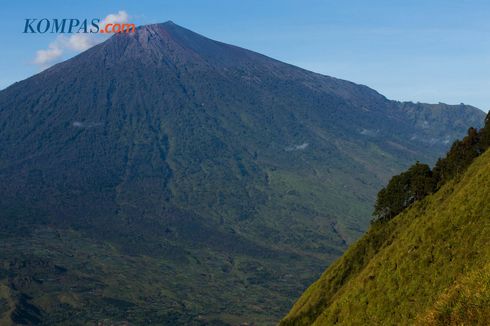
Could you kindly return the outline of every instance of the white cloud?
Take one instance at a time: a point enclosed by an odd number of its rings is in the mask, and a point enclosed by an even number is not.
[[[291,151],[304,150],[310,145],[307,143],[303,143],[299,145],[295,145],[288,147],[285,148],[286,151]]]
[[[72,123],[73,127],[78,128],[92,128],[100,126],[102,126],[102,123],[100,122],[85,122],[75,121]]]
[[[118,23],[127,23],[128,21],[129,15],[124,11],[120,11],[116,14],[110,14],[104,18],[102,22],[101,23],[101,27],[104,28],[106,24],[113,23],[111,24]]]
[[[36,56],[33,62],[43,68],[46,68],[55,63],[61,60],[62,56],[68,52],[75,53],[82,52],[99,43],[103,42],[107,38],[97,34],[82,33],[80,34],[73,34],[68,37],[61,35],[57,37],[54,41],[49,44],[48,48],[36,51]],[[102,30],[107,24],[124,23],[128,23],[129,15],[124,11],[120,11],[116,13],[107,15],[101,22],[99,26]]]
[[[34,59],[34,63],[40,65],[46,65],[46,64],[55,60],[60,57],[63,53],[63,50],[61,46],[60,48],[60,44],[57,40],[49,44],[48,49],[42,50],[38,50],[36,53],[36,58]]]
[[[86,50],[94,45],[98,43],[95,37],[91,37],[91,34],[77,34],[70,36],[67,41],[66,47],[72,50],[81,52]]]

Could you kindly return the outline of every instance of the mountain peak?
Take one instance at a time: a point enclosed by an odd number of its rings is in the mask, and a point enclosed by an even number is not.
[[[123,33],[117,34],[102,44],[105,53],[109,52],[119,59],[126,59],[128,58],[140,60],[150,60],[154,63],[161,63],[165,61],[170,64],[179,66],[191,63],[198,66],[204,65],[217,67],[221,68],[225,66],[251,66],[257,63],[270,64],[277,61],[254,52],[235,46],[213,40],[176,24],[172,21],[166,22],[139,26],[134,33],[127,34]]]
[[[141,25],[136,28],[136,34],[143,31],[147,31],[149,30],[154,31],[165,30],[170,31],[176,29],[184,29],[185,31],[185,28],[181,26],[174,23],[174,22],[170,20],[165,22],[160,23],[156,23],[144,25]]]
[[[198,34],[192,32],[176,24],[171,21],[166,21],[168,22],[152,24],[144,25],[139,26],[134,33],[130,34],[119,34],[115,37],[127,37],[136,39],[144,47],[149,46],[156,42],[178,42],[178,34],[193,33],[196,37]]]

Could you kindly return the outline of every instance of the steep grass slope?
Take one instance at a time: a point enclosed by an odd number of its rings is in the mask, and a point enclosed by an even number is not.
[[[376,224],[314,283],[306,290],[280,325],[329,325],[333,324],[356,325],[389,325],[398,324],[445,325],[449,324],[488,325],[490,321],[490,218],[490,153],[488,151],[475,161],[461,178],[451,181],[436,193],[415,204],[392,220],[384,224]]]

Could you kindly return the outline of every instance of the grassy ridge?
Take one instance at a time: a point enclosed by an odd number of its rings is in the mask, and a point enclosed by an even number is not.
[[[473,324],[477,323],[484,324],[489,322],[488,287],[488,263],[490,259],[490,219],[490,152],[486,152],[474,162],[461,178],[451,181],[433,195],[427,197],[385,224],[375,224],[366,235],[348,250],[346,254],[329,268],[302,296],[282,322],[281,325],[380,324],[410,324],[417,321],[421,324],[427,323],[437,325],[463,322]]]

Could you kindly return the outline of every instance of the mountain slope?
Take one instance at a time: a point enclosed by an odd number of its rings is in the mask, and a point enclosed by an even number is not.
[[[436,193],[427,197],[385,224],[374,225],[363,238],[356,243],[336,262],[303,294],[283,321],[281,325],[380,324],[407,324],[434,325],[487,324],[490,320],[489,270],[490,262],[490,251],[487,244],[490,240],[490,152],[486,152],[474,162],[461,179],[451,181]]]
[[[48,324],[63,323],[70,314],[86,322],[97,320],[127,321],[135,323],[182,324],[258,322],[271,325],[282,315],[298,293],[367,228],[375,193],[386,180],[415,160],[434,161],[454,139],[463,135],[469,125],[479,126],[484,113],[470,106],[434,105],[392,102],[368,87],[307,71],[241,48],[216,42],[169,22],[137,28],[136,34],[119,34],[81,54],[0,92],[0,223],[2,234],[1,277],[11,316],[29,316]]]

